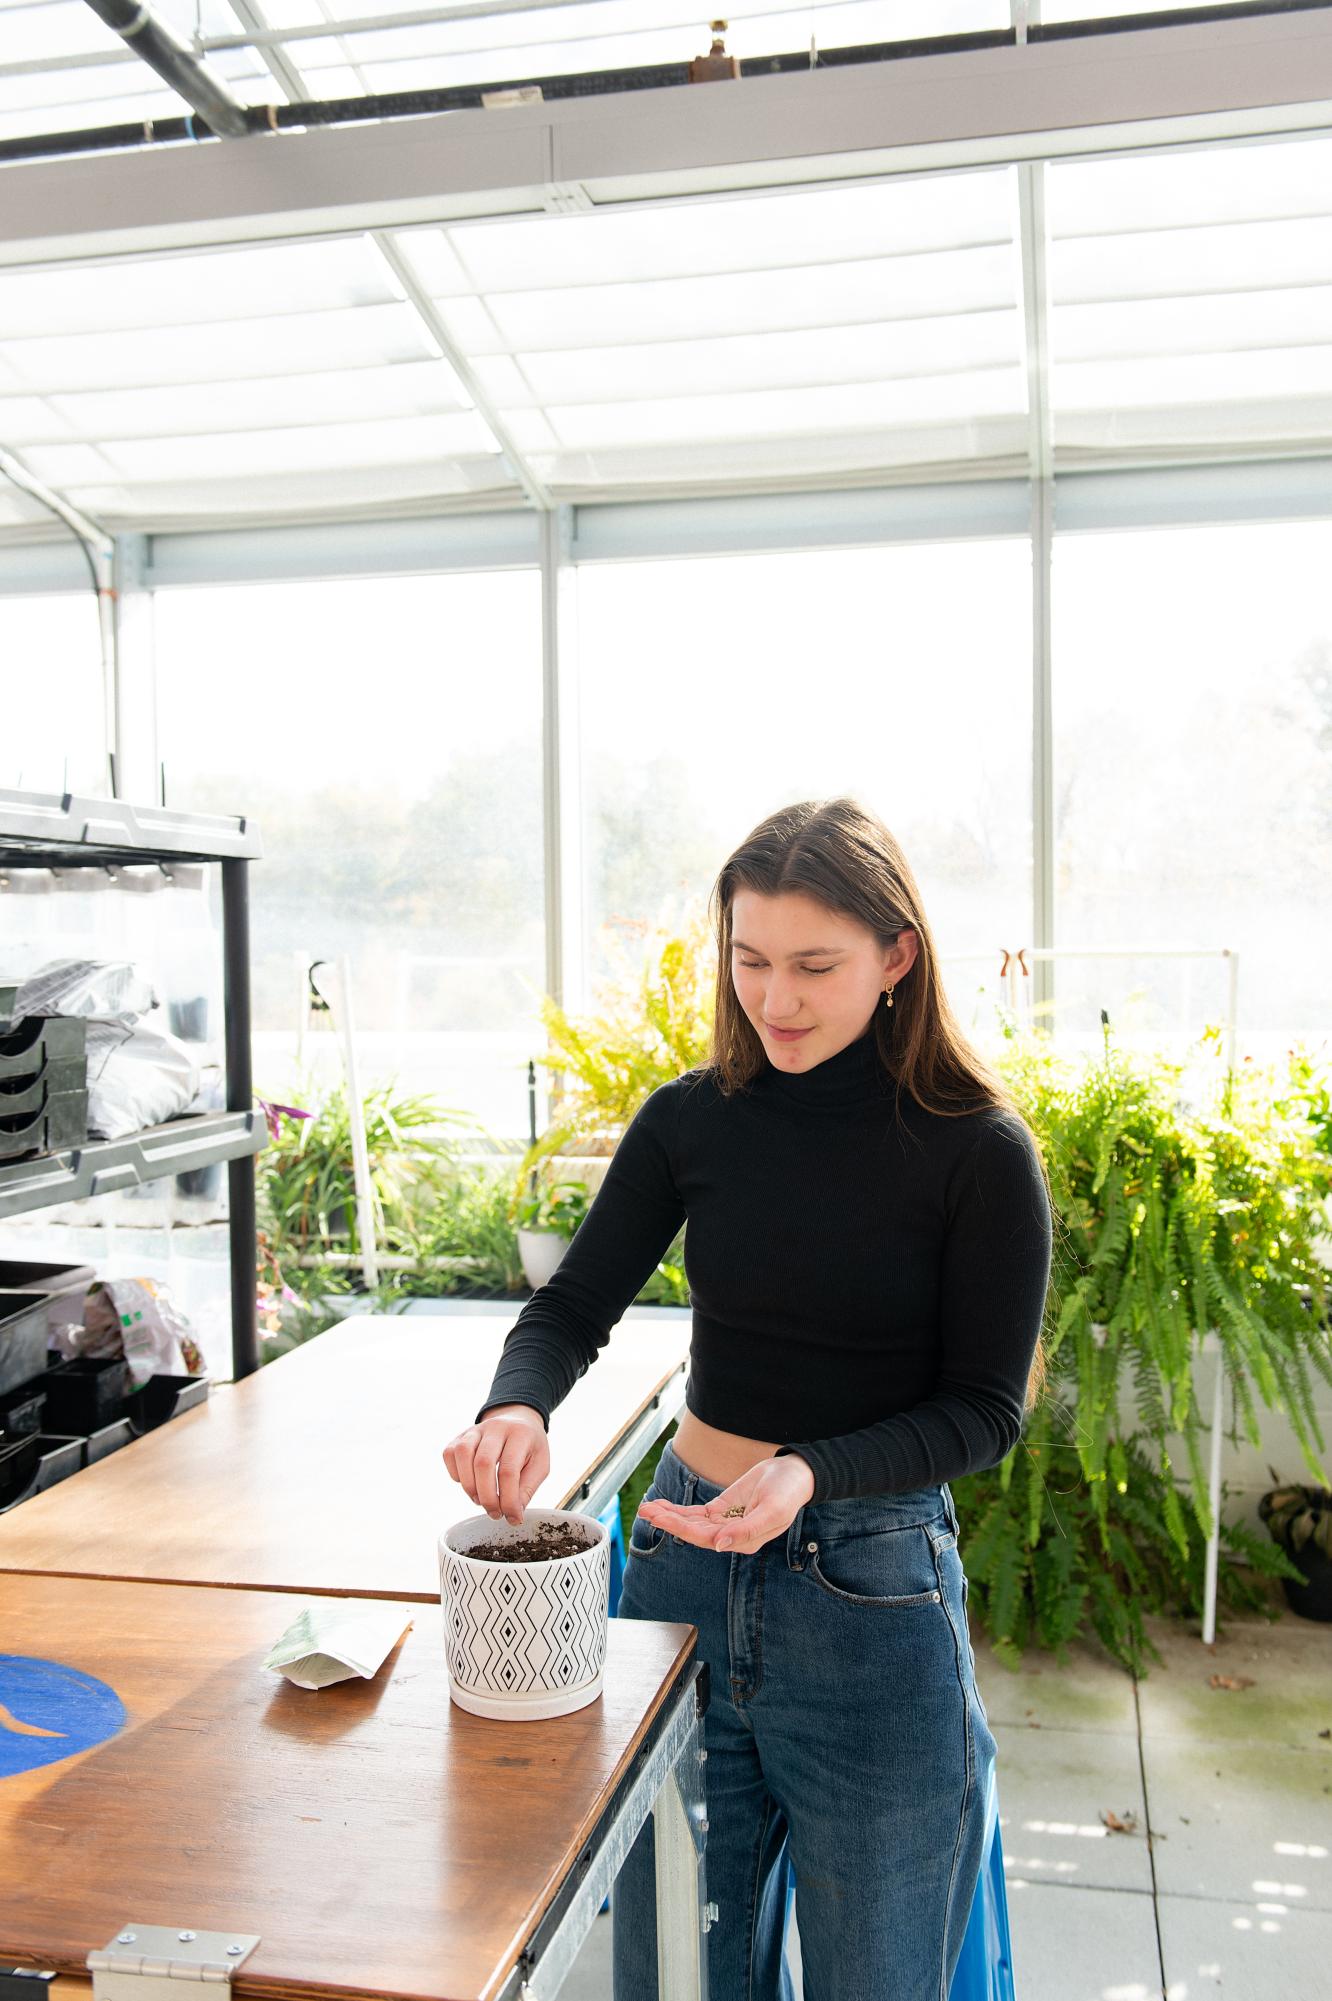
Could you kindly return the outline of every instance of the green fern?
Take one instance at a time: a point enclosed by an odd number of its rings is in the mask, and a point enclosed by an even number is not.
[[[1187,1065],[1158,1056],[1132,1064],[1106,1040],[1105,1060],[1083,1065],[1057,1056],[1046,1034],[1010,1032],[999,1066],[1038,1139],[1050,1178],[1056,1230],[1044,1331],[1048,1382],[1017,1447],[998,1467],[953,1484],[976,1608],[1001,1659],[1014,1663],[1030,1642],[1057,1651],[1088,1630],[1136,1676],[1156,1654],[1142,1624],[1148,1611],[1202,1613],[1207,1539],[1213,1525],[1207,1467],[1214,1363],[1204,1364],[1205,1417],[1196,1380],[1199,1335],[1213,1331],[1233,1413],[1229,1437],[1261,1442],[1258,1404],[1289,1417],[1314,1478],[1327,1485],[1313,1385],[1332,1381],[1328,1274],[1316,1253],[1332,1197],[1332,1088],[1305,1050],[1289,1050],[1284,1075],[1251,1064],[1221,1077],[1204,1105],[1187,1103],[1181,1082]],[[1298,1575],[1277,1547],[1223,1517],[1219,1532],[1217,1609],[1271,1610],[1265,1580]],[[1220,1055],[1220,1030],[1208,1028],[1193,1056]],[[1124,1436],[1120,1387],[1130,1390],[1136,1421]]]

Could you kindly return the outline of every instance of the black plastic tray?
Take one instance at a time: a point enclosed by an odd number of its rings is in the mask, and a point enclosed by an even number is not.
[[[28,1384],[45,1370],[47,1363],[48,1296],[45,1292],[0,1292],[0,1394]]]
[[[133,1393],[125,1402],[124,1413],[137,1435],[141,1435],[207,1400],[212,1380],[207,1376],[161,1375],[152,1376],[138,1392]]]
[[[96,1277],[95,1267],[90,1264],[71,1264],[26,1260],[7,1260],[0,1258],[0,1292],[40,1292],[51,1296],[81,1286],[86,1288]]]
[[[7,1118],[0,1110],[0,1160],[14,1160],[32,1153],[47,1154],[86,1144],[88,1092],[84,1090],[56,1092],[33,1117]]]
[[[0,1431],[14,1437],[41,1432],[42,1418],[46,1395],[39,1385],[27,1384],[0,1395]]]
[[[28,1077],[40,1074],[49,1064],[76,1061],[86,1071],[86,1022],[83,1018],[26,1016],[14,1029],[0,1035],[0,1077]]]
[[[10,1501],[30,1486],[36,1469],[38,1454],[38,1433],[13,1437],[7,1434],[0,1435],[0,1504]]]
[[[129,1384],[128,1366],[122,1357],[97,1358],[80,1357],[57,1363],[45,1371],[40,1383],[46,1395],[46,1422],[60,1435],[87,1435],[122,1416]]]
[[[131,1442],[139,1435],[126,1415],[98,1428],[88,1434],[86,1441],[85,1463],[90,1466]]]
[[[83,1062],[51,1064],[38,1075],[30,1078],[0,1077],[0,1117],[7,1121],[18,1121],[42,1110],[58,1096],[86,1090],[86,1068]]]
[[[36,1440],[36,1469],[32,1480],[22,1492],[0,1500],[0,1515],[21,1504],[65,1478],[79,1471],[84,1462],[86,1440],[80,1437],[68,1437],[51,1434],[39,1434]]]

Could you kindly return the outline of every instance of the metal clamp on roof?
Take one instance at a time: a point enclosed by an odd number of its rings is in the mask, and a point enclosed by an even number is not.
[[[181,2001],[177,1984],[182,1981],[228,1983],[234,1970],[243,1963],[259,1942],[259,1936],[223,1931],[199,1931],[130,1923],[104,1948],[88,1952],[86,1963],[93,1977],[94,2001]]]

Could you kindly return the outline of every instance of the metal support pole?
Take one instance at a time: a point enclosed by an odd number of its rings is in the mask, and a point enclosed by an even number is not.
[[[577,665],[577,574],[573,559],[573,509],[565,504],[539,515],[542,596],[543,786],[547,992],[566,1010],[576,1015],[584,1005],[588,970],[584,948],[582,837]],[[553,1072],[548,1087],[555,1094],[562,1085],[561,1073]]]
[[[152,599],[146,583],[147,536],[139,534],[118,534],[106,569],[107,587],[99,593],[99,613],[102,619],[107,693],[107,744],[113,752],[120,796],[130,800],[155,797],[159,776]]]
[[[227,1110],[253,1110],[248,895],[248,860],[238,858],[221,861],[222,885]],[[260,1364],[257,1312],[256,1200],[254,1155],[248,1154],[228,1161],[229,1233],[232,1318],[232,1371],[235,1381],[255,1372]]]
[[[700,1799],[688,1804],[681,1790],[681,1762],[677,1762],[668,1774],[652,1806],[657,1916],[658,1994],[674,2001],[708,2001],[706,1946],[700,1947],[700,1932],[705,1930],[705,1866],[698,1836],[707,1830]],[[686,1780],[694,1776],[686,1763]]]
[[[1051,603],[1053,518],[1055,492],[1049,382],[1048,246],[1045,201],[1045,162],[1023,161],[1017,168],[1018,220],[1028,385],[1028,458],[1031,487],[1030,538],[1032,569],[1032,935],[1036,946],[1049,949],[1055,945],[1053,730]],[[1051,1031],[1056,972],[1051,958],[1035,960],[1030,983],[1031,1020]],[[1011,16],[1019,50],[1027,47],[1030,29],[1039,23],[1039,0],[1011,0]]]
[[[1215,1346],[1216,1354],[1209,1475],[1209,1495],[1212,1517],[1212,1530],[1207,1542],[1202,1640],[1206,1646],[1214,1644],[1215,1634],[1220,1527],[1221,1489],[1221,1453],[1223,1418],[1224,1363],[1222,1345],[1218,1335],[1208,1334],[1203,1337],[1199,1350],[1205,1353],[1209,1343]]]
[[[1045,948],[1045,956],[1034,955],[1030,995],[1033,1022],[1052,1032],[1056,981],[1054,960],[1055,930],[1055,863],[1057,832],[1054,803],[1053,714],[1053,683],[1051,602],[1054,481],[1050,478],[1032,480],[1033,645],[1032,748],[1033,888],[1032,898],[1033,934],[1036,946]]]
[[[335,963],[338,993],[337,1025],[341,1034],[347,1088],[360,1259],[365,1283],[371,1290],[378,1286],[379,1278],[372,1186],[370,1176],[364,1106],[357,1064],[351,992],[350,960],[344,956]]]
[[[229,137],[243,137],[251,130],[245,107],[232,93],[224,79],[214,72],[139,0],[86,0],[86,4],[104,23],[125,40],[129,47],[198,113],[206,119],[212,132]]]

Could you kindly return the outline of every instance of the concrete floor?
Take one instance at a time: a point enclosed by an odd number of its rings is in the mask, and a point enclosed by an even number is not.
[[[1158,1618],[1146,1623],[1166,1662],[1136,1684],[1092,1646],[1077,1646],[1063,1668],[1048,1655],[1030,1654],[1016,1673],[1000,1667],[982,1639],[975,1640],[978,1681],[999,1750],[998,1781],[1017,2001],[1195,2001],[1224,1994],[1231,2001],[1312,2001],[1332,1989],[1332,1629],[1286,1611],[1278,1586],[1272,1597],[1284,1615],[1272,1626],[1258,1617],[1226,1618],[1215,1646],[1203,1648],[1199,1626]],[[611,2001],[609,1914],[601,1915],[561,1993],[561,2001]],[[800,1998],[798,1928],[793,1920],[787,1949]],[[1249,1687],[1212,1688],[1212,1674],[1248,1679]],[[1133,1830],[1115,1833],[1102,1818],[1109,1811]]]

